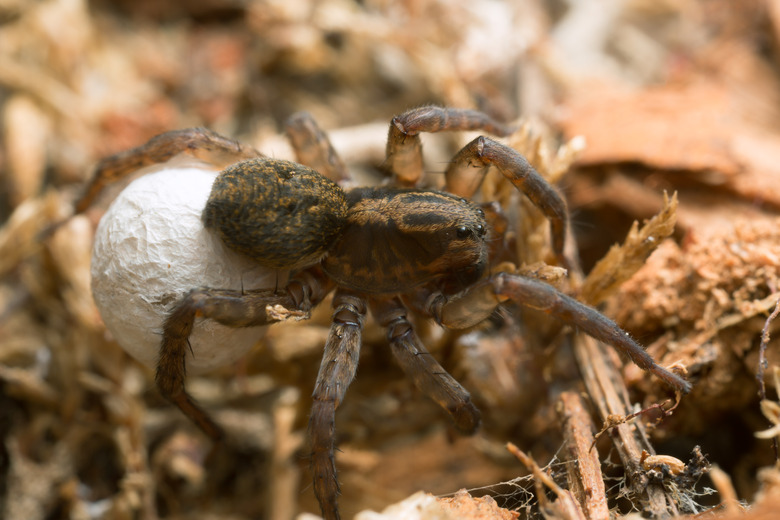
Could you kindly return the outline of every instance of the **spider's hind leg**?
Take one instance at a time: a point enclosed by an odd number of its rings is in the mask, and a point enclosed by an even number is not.
[[[240,160],[262,156],[259,152],[250,147],[243,146],[236,141],[204,128],[189,128],[164,133],[152,138],[146,143],[135,148],[115,154],[102,160],[97,166],[89,186],[75,207],[76,213],[84,212],[91,206],[106,187],[148,166],[164,163],[180,154],[186,154],[212,166],[216,169],[221,169]]]
[[[363,320],[366,310],[364,301],[359,297],[342,292],[336,292],[333,303],[334,311],[332,324],[326,344],[313,395],[313,401],[309,425],[312,454],[311,463],[314,481],[314,491],[326,520],[336,520],[340,518],[337,501],[339,488],[334,457],[335,439],[335,412],[355,376],[359,358]]]
[[[213,440],[222,439],[222,429],[194,401],[185,389],[186,370],[186,358],[190,348],[189,338],[193,330],[196,318],[200,317],[213,320],[230,327],[251,327],[271,324],[295,316],[305,317],[312,306],[317,305],[332,287],[332,283],[318,275],[317,271],[304,271],[288,284],[285,290],[281,292],[269,289],[250,291],[210,289],[195,289],[183,296],[170,312],[163,325],[163,333],[155,377],[155,382],[162,396],[174,404],[197,426]]]
[[[296,161],[317,171],[326,177],[337,182],[349,180],[349,175],[344,163],[333,147],[327,135],[318,125],[313,117],[307,112],[298,112],[289,117],[285,124],[285,132],[296,154]]]

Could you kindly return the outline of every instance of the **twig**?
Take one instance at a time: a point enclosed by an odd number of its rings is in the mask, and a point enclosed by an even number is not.
[[[780,313],[780,299],[778,299],[773,311],[767,319],[762,330],[759,352],[759,360],[757,374],[756,376],[759,384],[759,396],[762,401],[766,400],[766,389],[764,381],[764,374],[768,364],[766,357],[766,352],[770,338],[769,330],[771,323]],[[780,460],[780,450],[777,437],[772,437],[773,448],[776,460]]]
[[[585,409],[581,398],[578,394],[571,392],[566,392],[560,395],[559,410],[563,423],[564,439],[571,459],[566,463],[570,490],[578,501],[587,518],[594,520],[610,517],[604,483],[597,451],[593,451],[589,446],[593,442],[592,423],[590,416]]]
[[[281,520],[295,517],[297,489],[300,478],[300,472],[295,455],[297,451],[303,443],[303,439],[300,433],[295,431],[295,424],[298,402],[298,391],[288,388],[282,392],[273,409],[274,438],[271,465],[271,470],[273,477],[271,481],[271,495],[275,498],[268,504],[268,518],[272,520]]]
[[[605,354],[604,350],[595,340],[582,334],[574,336],[574,351],[589,394],[603,421],[612,416],[630,416],[630,404],[625,386],[619,371]],[[643,449],[654,456],[655,452],[641,423],[623,423],[615,426],[612,437],[616,449],[625,468],[627,480],[633,495],[639,499],[651,516],[660,518],[678,514],[675,502],[669,497],[661,484],[649,481],[642,470],[640,463]]]
[[[522,451],[512,443],[507,443],[507,450],[515,456],[524,465],[531,471],[534,477],[536,486],[536,491],[540,509],[545,510],[547,514],[552,513],[560,518],[570,520],[586,520],[581,508],[571,492],[560,487],[548,474],[543,471],[533,459]],[[554,492],[558,499],[555,503],[548,503],[543,489],[542,484],[546,486]]]
[[[728,474],[717,466],[713,466],[710,470],[710,477],[714,485],[721,497],[721,502],[727,512],[733,515],[740,514],[744,512],[743,508],[739,505],[736,492],[731,479]]]

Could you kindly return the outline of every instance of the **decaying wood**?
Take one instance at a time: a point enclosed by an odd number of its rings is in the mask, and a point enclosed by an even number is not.
[[[586,517],[591,520],[606,519],[609,515],[605,486],[601,469],[598,451],[593,449],[593,428],[590,416],[581,398],[577,393],[566,392],[560,395],[558,406],[558,412],[561,419],[566,447],[568,454],[566,467],[570,491],[578,501]]]
[[[620,371],[605,353],[604,346],[589,337],[579,334],[573,339],[573,348],[589,395],[599,415],[604,422],[612,415],[626,416],[633,412]],[[643,451],[655,454],[644,427],[638,421],[629,424],[625,423],[615,426],[611,435],[614,447],[620,457],[626,472],[627,483],[633,499],[655,518],[665,518],[679,513],[673,498],[669,496],[663,486],[655,482],[651,482],[644,476],[640,462]]]

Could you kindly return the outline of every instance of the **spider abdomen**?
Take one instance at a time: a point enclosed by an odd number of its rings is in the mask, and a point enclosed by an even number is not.
[[[294,269],[315,263],[322,257],[345,225],[347,210],[345,194],[337,184],[310,168],[289,161],[266,158],[258,158],[238,162],[221,172],[215,182],[202,216],[205,226],[216,231],[228,247],[253,259],[263,266],[278,269]]]
[[[477,280],[483,274],[487,261],[485,238],[487,225],[482,210],[473,203],[446,193],[381,187],[352,189],[347,194],[349,208],[344,230],[329,250],[322,264],[324,271],[341,285],[369,293],[392,293],[403,292],[427,282],[438,282],[443,292],[457,292]]]

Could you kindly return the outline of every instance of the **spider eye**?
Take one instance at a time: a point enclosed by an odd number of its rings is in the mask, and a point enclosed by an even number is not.
[[[486,231],[485,226],[484,226],[480,224],[476,227],[477,234],[481,237],[485,235]]]
[[[467,238],[471,233],[469,229],[465,226],[461,225],[463,226],[459,226],[456,230],[457,237],[463,239],[463,238]]]

